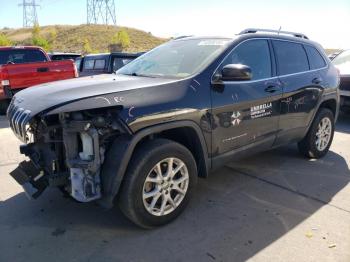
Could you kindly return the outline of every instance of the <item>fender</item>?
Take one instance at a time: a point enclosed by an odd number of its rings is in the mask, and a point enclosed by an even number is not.
[[[207,175],[211,167],[211,163],[209,160],[207,147],[200,127],[193,121],[186,120],[184,121],[178,121],[152,126],[141,130],[131,137],[126,135],[116,138],[113,142],[107,154],[101,171],[101,175],[103,190],[103,197],[98,202],[102,207],[109,208],[113,207],[113,202],[118,193],[130,160],[137,144],[144,138],[150,135],[175,128],[186,127],[192,128],[198,136],[201,146],[204,162],[204,171]]]
[[[320,98],[316,108],[313,113],[308,125],[305,131],[304,136],[307,134],[312,124],[314,119],[322,104],[323,103],[327,101],[334,100],[336,101],[336,109],[334,117],[335,117],[335,121],[336,123],[339,113],[340,104],[339,101],[340,99],[338,90],[335,91],[326,93],[324,93]]]

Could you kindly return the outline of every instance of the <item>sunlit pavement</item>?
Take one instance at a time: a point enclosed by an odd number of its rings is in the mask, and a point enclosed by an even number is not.
[[[0,118],[0,261],[119,261],[309,261],[350,261],[350,173],[349,169],[350,157],[350,117],[342,116],[337,125],[337,130],[331,150],[324,159],[316,161],[310,161],[300,156],[295,145],[256,155],[229,165],[215,172],[207,179],[200,179],[195,198],[191,202],[184,214],[170,225],[154,230],[141,230],[132,224],[116,209],[105,211],[92,204],[79,204],[63,197],[58,190],[48,190],[36,201],[28,201],[22,190],[8,174],[22,158],[18,151],[19,142],[10,131],[4,117]]]

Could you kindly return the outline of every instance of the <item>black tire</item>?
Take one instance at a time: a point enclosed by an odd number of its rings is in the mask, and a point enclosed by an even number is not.
[[[137,225],[144,228],[151,228],[163,225],[170,222],[180,215],[185,208],[193,193],[197,180],[197,170],[196,163],[190,151],[182,145],[173,141],[164,139],[155,139],[144,143],[135,152],[128,166],[118,198],[118,203],[121,210],[124,214],[127,217]],[[150,213],[146,208],[143,201],[144,185],[147,177],[155,165],[161,161],[168,158],[176,158],[180,160],[186,165],[188,172],[188,185],[186,193],[177,207],[169,214],[157,216]],[[170,193],[172,189],[169,189],[169,195]]]
[[[9,106],[9,102],[6,98],[6,100],[0,100],[0,115],[5,115],[8,107]]]
[[[307,134],[303,140],[298,143],[298,147],[300,152],[305,156],[309,158],[319,159],[326,155],[329,150],[330,146],[331,146],[334,135],[334,125],[335,127],[334,120],[334,115],[332,111],[326,108],[320,108],[320,109],[316,115],[310,128]],[[330,120],[331,124],[331,132],[330,139],[327,145],[322,151],[317,148],[316,143],[317,138],[316,134],[318,130],[318,127],[320,123],[324,118],[328,118]]]

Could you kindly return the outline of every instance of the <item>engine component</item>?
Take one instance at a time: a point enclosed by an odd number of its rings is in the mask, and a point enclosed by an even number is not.
[[[71,173],[70,175],[71,181],[71,196],[78,201],[83,202],[88,202],[93,200],[98,199],[101,197],[101,192],[100,177],[99,172],[96,174],[91,175],[89,174],[85,174],[83,170],[79,168],[72,168],[70,169]]]

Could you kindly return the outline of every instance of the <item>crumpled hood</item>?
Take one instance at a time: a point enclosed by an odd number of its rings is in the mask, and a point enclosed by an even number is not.
[[[24,90],[16,94],[12,102],[14,105],[31,111],[31,116],[48,109],[54,108],[61,105],[86,98],[113,93],[159,85],[170,83],[176,81],[175,79],[153,78],[110,74],[102,75],[79,78],[48,83],[31,87]]]

